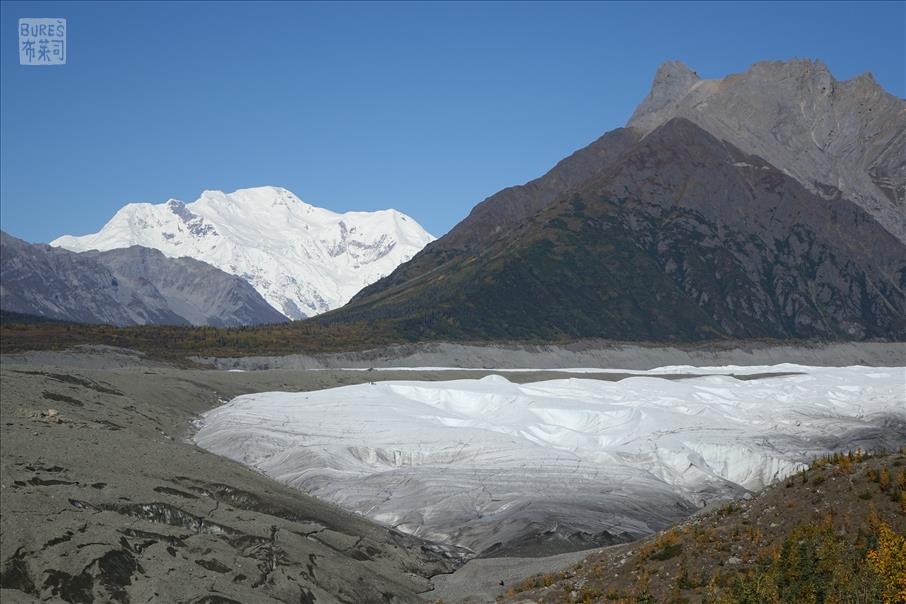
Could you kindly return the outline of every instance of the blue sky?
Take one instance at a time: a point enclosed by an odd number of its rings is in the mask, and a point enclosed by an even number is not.
[[[435,235],[443,234],[489,194],[540,175],[560,159],[625,121],[646,93],[657,66],[666,59],[680,59],[707,78],[743,70],[760,59],[822,58],[840,80],[871,70],[883,86],[900,97],[906,96],[905,3],[607,3],[386,4],[3,2],[0,35],[0,222],[5,231],[32,242],[95,231],[128,201],[194,200],[204,188],[229,190],[266,184],[287,187],[309,203],[339,211],[394,207],[413,216]],[[57,67],[19,66],[16,23],[20,17],[65,17],[68,21],[68,64]]]

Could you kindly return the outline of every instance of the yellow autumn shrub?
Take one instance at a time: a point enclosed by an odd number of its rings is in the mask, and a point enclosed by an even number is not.
[[[878,543],[876,548],[868,552],[867,557],[870,564],[883,581],[882,595],[884,604],[899,604],[906,603],[906,537],[895,533],[886,523],[880,522],[877,527]]]

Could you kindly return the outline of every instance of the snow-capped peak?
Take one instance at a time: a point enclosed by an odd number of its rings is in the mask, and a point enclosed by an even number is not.
[[[244,278],[273,306],[288,317],[296,319],[314,315],[343,305],[359,290],[391,272],[434,239],[412,218],[395,210],[337,213],[305,203],[286,188],[266,186],[236,190],[231,193],[207,189],[191,204],[173,198],[161,204],[131,203],[122,207],[98,233],[78,237],[62,236],[50,244],[74,251],[105,250],[140,245],[156,249],[171,257],[192,257]]]

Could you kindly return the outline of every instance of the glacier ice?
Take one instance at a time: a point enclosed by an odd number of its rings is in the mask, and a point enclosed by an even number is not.
[[[312,392],[270,392],[240,396],[202,416],[195,440],[200,447],[238,461],[291,486],[381,522],[429,539],[464,546],[485,554],[557,550],[604,544],[657,531],[706,503],[760,488],[803,467],[812,457],[832,450],[906,442],[906,374],[902,368],[780,366],[731,368],[678,367],[641,371],[618,381],[572,378],[517,385],[496,374],[477,380],[376,382]],[[697,372],[711,375],[676,380],[676,375]],[[766,374],[742,379],[727,374]]]

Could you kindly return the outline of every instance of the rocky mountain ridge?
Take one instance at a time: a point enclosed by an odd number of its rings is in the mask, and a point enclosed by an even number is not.
[[[287,320],[272,307],[245,281],[206,264],[189,258],[170,259],[157,251],[137,246],[104,252],[76,253],[44,245],[30,244],[0,231],[2,246],[2,281],[0,285],[0,306],[5,310],[85,323],[108,323],[119,326],[144,324],[234,326],[279,323]]]
[[[712,80],[702,79],[680,61],[665,62],[658,70],[650,92],[626,124],[644,137],[673,118],[681,117],[690,120],[720,140],[729,142],[745,153],[758,156],[798,181],[809,190],[826,199],[846,198],[860,206],[901,241],[906,241],[906,152],[906,102],[886,92],[868,72],[848,81],[838,81],[822,61],[793,60],[788,62],[768,61],[756,63],[746,72]]]

